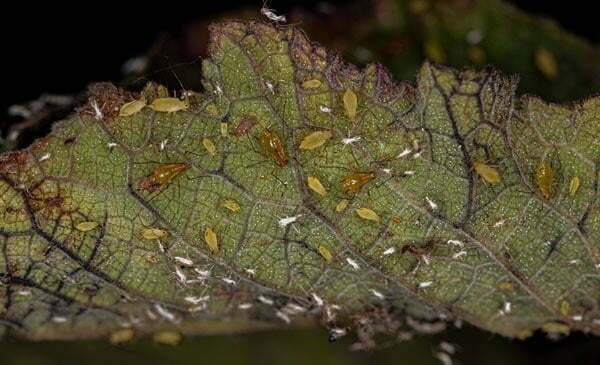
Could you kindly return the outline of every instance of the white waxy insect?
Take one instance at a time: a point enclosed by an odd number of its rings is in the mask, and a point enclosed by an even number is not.
[[[438,209],[438,205],[434,202],[428,197],[426,196],[425,198],[431,210],[436,210]]]
[[[250,303],[243,303],[238,305],[238,308],[242,310],[248,310],[248,309],[252,308],[253,305]]]
[[[407,148],[404,150],[399,154],[398,154],[397,158],[402,158],[409,155],[411,152],[412,154],[412,149],[408,148]]]
[[[193,265],[193,261],[191,259],[182,257],[174,257],[175,261],[176,261],[180,264],[187,266],[191,266]]]
[[[418,284],[419,288],[425,288],[431,286],[433,283],[433,281],[424,281],[426,282],[422,282]]]
[[[422,255],[422,259],[425,265],[429,265],[430,263],[430,258],[426,255]]]
[[[323,306],[324,302],[324,301],[321,297],[314,293],[311,293],[311,295],[317,306]]]
[[[274,94],[274,87],[272,83],[268,82],[266,82],[267,87],[272,94]]]
[[[457,240],[452,239],[447,241],[448,244],[461,248],[464,247],[464,243],[462,241],[458,240]]]
[[[100,120],[102,120],[103,116],[103,114],[98,105],[97,101],[94,99],[93,98],[90,102],[90,104],[94,111],[95,115],[95,119]]]
[[[278,223],[279,223],[280,227],[285,227],[290,224],[296,222],[301,216],[302,218],[302,214],[298,215],[290,217],[285,217],[280,219]]]
[[[435,356],[442,364],[443,365],[453,365],[453,361],[449,354],[445,352],[437,352],[436,351]]]
[[[217,84],[215,87],[215,92],[220,98],[223,94],[223,91],[221,87]]]
[[[396,248],[395,247],[391,247],[387,249],[381,254],[386,255],[390,255],[396,252]]]
[[[320,111],[326,113],[331,113],[332,111],[332,109],[326,106],[322,105],[320,105],[319,108]]]
[[[235,285],[236,283],[236,281],[229,278],[222,278],[222,280],[226,283],[230,285]]]
[[[277,23],[285,23],[287,19],[284,15],[277,15],[274,11],[274,9],[271,9],[267,8],[263,5],[261,9],[261,14],[262,14],[270,20]]]
[[[406,170],[408,171],[404,171],[403,174],[403,175],[408,176],[412,176],[416,174],[416,171],[412,170]]]
[[[45,161],[49,159],[51,155],[50,153],[46,153],[46,154],[40,157],[38,161],[41,162]]]
[[[210,275],[210,271],[206,270],[202,270],[202,269],[195,268],[194,271],[198,274],[198,278],[201,279],[205,279],[209,277]]]
[[[387,168],[385,168],[381,170],[384,171],[382,172],[389,174],[391,173],[391,169]]]
[[[171,312],[169,311],[160,304],[155,304],[155,306],[154,306],[158,314],[164,318],[170,321],[174,321],[176,320],[176,316]]]
[[[381,300],[385,299],[385,296],[380,292],[374,289],[370,289],[371,293],[376,297]]]
[[[117,143],[112,142],[108,142],[110,143],[107,143],[108,148],[111,149],[117,146]]]
[[[63,323],[67,322],[68,319],[66,317],[58,316],[54,316],[52,319],[53,322],[58,323]]]
[[[495,228],[499,227],[505,224],[507,220],[506,219],[502,219],[498,221],[493,224],[492,226]]]
[[[357,136],[353,137],[343,138],[341,142],[345,145],[351,144],[360,141],[362,138],[360,136]]]
[[[203,310],[204,310],[207,308],[207,304],[205,303],[201,303],[203,304],[196,305],[189,308],[188,307],[188,311],[192,313],[197,312]]]
[[[253,276],[257,275],[256,274],[256,270],[254,269],[245,268],[244,271],[250,275]]]
[[[570,260],[568,263],[571,265],[576,265],[581,264],[581,260],[577,259],[572,259],[574,260]]]
[[[157,318],[155,314],[150,309],[146,309],[146,313],[148,317],[152,320],[156,320]]]
[[[450,354],[454,354],[456,351],[456,347],[452,344],[445,341],[441,341],[439,345],[440,349]]]
[[[461,257],[466,255],[468,253],[464,250],[459,252],[458,252],[454,254],[453,254],[452,258],[455,259],[457,259]]]
[[[346,258],[347,263],[354,269],[356,270],[360,269],[360,267],[358,263],[354,260],[351,258]]]
[[[291,314],[296,314],[306,312],[306,308],[294,303],[289,303],[284,307],[285,311]]]
[[[256,298],[262,303],[268,305],[272,305],[274,304],[273,300],[269,298],[262,295],[261,295]]]
[[[177,265],[175,268],[175,275],[176,275],[178,280],[182,283],[185,284],[187,280],[187,278],[186,276],[181,269]]]
[[[30,296],[32,294],[31,291],[27,290],[20,290],[22,291],[17,291],[16,294],[22,296]]]
[[[208,301],[210,298],[210,296],[204,296],[200,297],[192,296],[188,296],[184,298],[184,300],[192,304],[196,305],[200,303]]]
[[[510,302],[505,302],[503,306],[503,313],[506,314],[510,313],[512,310],[512,303]]]
[[[162,151],[164,150],[167,145],[168,141],[168,139],[164,139],[166,140],[161,141],[159,145],[159,149]]]
[[[276,316],[288,324],[292,321],[291,320],[288,315],[284,313],[281,311],[276,311]]]
[[[583,320],[583,316],[581,315],[576,315],[572,317],[572,320],[575,321],[581,321]]]

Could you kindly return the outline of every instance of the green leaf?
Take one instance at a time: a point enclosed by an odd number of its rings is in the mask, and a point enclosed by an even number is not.
[[[510,337],[524,337],[541,328],[550,333],[598,332],[599,265],[597,134],[600,104],[596,97],[567,109],[531,97],[515,98],[516,78],[504,76],[491,69],[457,71],[427,62],[420,68],[417,85],[394,82],[382,66],[373,64],[362,71],[343,62],[337,54],[311,42],[295,27],[276,27],[258,22],[226,22],[211,26],[210,57],[203,63],[204,92],[192,95],[171,114],[146,108],[128,117],[118,117],[118,108],[129,101],[108,92],[69,119],[56,123],[52,133],[26,150],[5,154],[0,158],[0,248],[0,330],[4,333],[32,339],[106,337],[124,327],[133,327],[136,336],[170,330],[189,334],[227,332],[320,322],[332,329],[357,328],[365,346],[371,346],[374,332],[393,334],[405,326],[423,333],[443,329],[445,322],[463,320],[484,329]],[[319,130],[333,135],[315,149],[299,149],[304,138]],[[164,88],[150,84],[140,95],[148,101],[169,96]],[[472,167],[475,162],[497,171],[501,180],[490,183]],[[343,96],[356,94],[356,120],[351,120]],[[307,185],[307,177],[318,178],[328,194],[315,194]],[[552,179],[535,177],[541,164],[552,170]],[[571,195],[571,178],[580,178],[579,190]],[[238,124],[247,120],[258,121],[238,133]],[[345,209],[335,209],[344,198],[349,203]],[[322,246],[332,255],[324,259]]]

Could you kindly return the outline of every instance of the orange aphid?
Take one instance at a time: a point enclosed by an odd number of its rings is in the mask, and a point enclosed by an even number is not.
[[[280,167],[286,167],[288,160],[287,153],[284,145],[282,141],[279,136],[275,133],[266,129],[262,134],[260,138],[260,145],[263,150],[270,156],[275,160]]]
[[[375,178],[375,174],[371,172],[368,173],[364,172],[358,172],[356,173],[352,173],[348,175],[342,180],[341,185],[342,189],[346,191],[355,193],[359,191],[363,186]]]
[[[174,164],[170,164],[161,166],[155,169],[152,174],[142,180],[138,185],[140,190],[154,191],[156,190],[166,183],[170,181],[182,172],[188,168],[187,164],[183,163],[178,163]]]

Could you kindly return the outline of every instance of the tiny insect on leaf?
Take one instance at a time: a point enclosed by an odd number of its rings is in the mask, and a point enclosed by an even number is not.
[[[99,224],[98,222],[88,221],[84,221],[86,222],[81,222],[76,225],[75,228],[80,231],[85,232],[90,231],[96,228]]]
[[[375,221],[379,222],[379,216],[373,210],[366,208],[359,208],[355,210],[357,214],[360,218],[367,220]]]
[[[209,247],[213,253],[217,253],[219,250],[218,242],[216,233],[210,228],[206,227],[204,233],[204,238],[206,243]]]
[[[580,181],[579,177],[573,177],[570,182],[569,190],[569,194],[572,196],[574,196],[577,192],[579,189],[580,185]]]
[[[323,246],[319,246],[318,249],[319,254],[328,262],[332,262],[333,258],[332,254],[331,253],[327,248]]]
[[[312,176],[307,178],[307,182],[309,187],[314,191],[319,194],[319,195],[324,196],[328,193],[318,178]]]
[[[352,173],[348,175],[342,180],[341,185],[342,189],[348,192],[356,193],[367,183],[374,179],[375,175],[374,173],[368,173],[360,172],[358,173]]]
[[[125,104],[121,106],[119,113],[119,117],[127,117],[135,114],[142,110],[147,104],[146,105],[147,102],[145,98],[140,98],[142,99],[132,101]]]
[[[164,98],[157,98],[153,100],[151,104],[147,105],[154,111],[171,113],[187,109],[189,106],[189,102],[186,100],[181,100],[177,98],[168,97]]]
[[[150,240],[160,238],[167,236],[168,232],[164,230],[157,228],[146,228],[141,231],[141,233],[143,238]]]
[[[319,88],[322,84],[320,80],[316,79],[311,79],[313,80],[308,80],[303,82],[302,85],[302,87],[306,89],[310,89]]]
[[[548,164],[541,162],[536,171],[536,182],[540,190],[545,198],[550,199],[552,196],[552,187],[554,180],[552,167]]]
[[[287,153],[284,145],[282,141],[278,135],[274,132],[266,130],[262,134],[260,140],[260,145],[263,150],[281,167],[286,167],[288,160]]]
[[[358,104],[357,95],[351,90],[346,90],[343,96],[343,101],[346,114],[350,120],[355,120],[357,115],[357,110]]]
[[[500,182],[501,178],[499,172],[494,168],[486,164],[474,161],[472,164],[477,173],[486,181],[489,183],[496,183]]]
[[[311,150],[321,146],[329,139],[332,137],[332,133],[328,131],[318,131],[312,133],[305,137],[300,144],[299,148],[305,150]]]
[[[214,156],[217,154],[217,150],[215,145],[214,144],[211,140],[207,138],[203,138],[202,143],[205,148],[210,155]]]

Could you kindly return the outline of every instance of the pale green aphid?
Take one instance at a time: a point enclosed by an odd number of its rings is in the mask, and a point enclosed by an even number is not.
[[[177,98],[169,97],[164,98],[158,98],[154,99],[150,105],[148,105],[153,111],[172,113],[183,110],[187,109],[189,106],[189,102],[187,99],[183,100]]]
[[[121,107],[119,113],[119,117],[127,117],[135,114],[142,110],[147,104],[147,101],[145,97],[141,97],[143,98],[126,103],[122,106]]]

